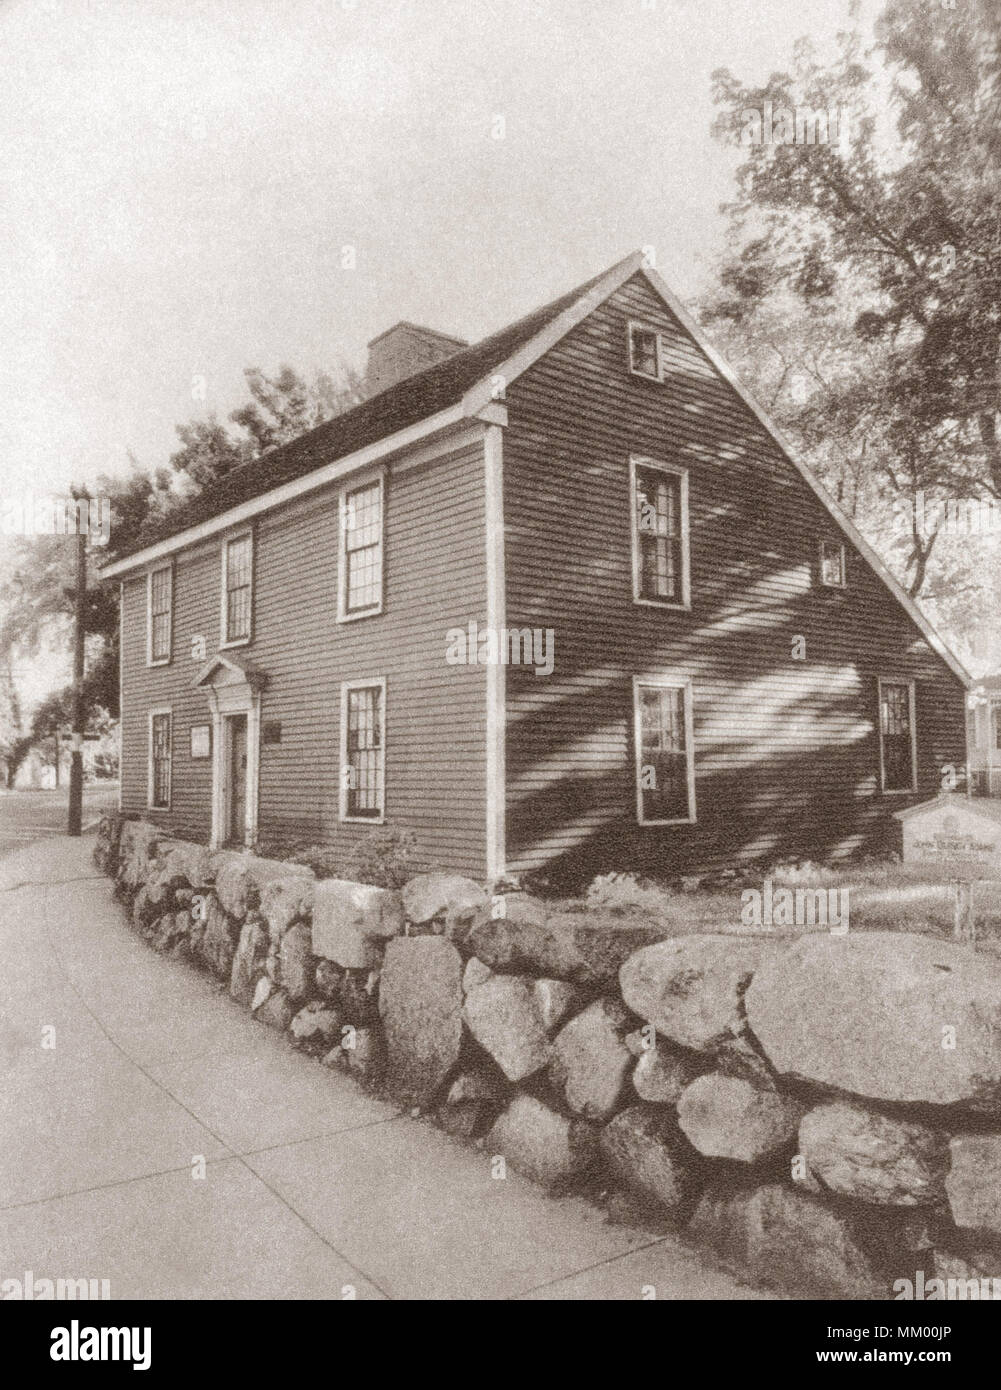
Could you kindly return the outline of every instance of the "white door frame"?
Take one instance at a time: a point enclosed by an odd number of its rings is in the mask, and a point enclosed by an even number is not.
[[[221,657],[213,659],[201,672],[195,683],[205,689],[209,702],[212,724],[212,783],[210,848],[221,848],[227,837],[228,807],[226,801],[228,774],[226,759],[229,751],[229,733],[225,720],[232,715],[245,715],[247,720],[247,768],[245,798],[246,814],[241,838],[245,847],[253,847],[257,837],[259,789],[261,680],[256,674],[250,674],[233,661]]]

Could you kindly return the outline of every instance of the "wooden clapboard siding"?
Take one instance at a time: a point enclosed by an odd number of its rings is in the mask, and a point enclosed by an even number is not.
[[[937,792],[943,764],[964,761],[964,688],[860,554],[846,541],[849,589],[843,595],[814,586],[818,538],[844,539],[838,527],[769,435],[670,314],[644,278],[637,274],[508,388],[504,456],[507,626],[553,628],[557,667],[549,678],[512,665],[507,671],[507,866],[516,871],[554,860],[668,872],[759,855],[842,851],[880,841],[892,810]],[[641,828],[636,822],[632,740],[632,677],[637,674],[675,676],[694,683],[697,825]],[[690,613],[632,603],[629,454],[645,454],[689,469],[692,603]],[[920,793],[914,798],[879,793],[876,677],[916,679]],[[648,382],[627,372],[626,335],[630,317],[654,324],[664,336],[665,383]],[[794,636],[806,637],[806,661],[791,658]]]
[[[369,832],[370,826],[338,823],[340,682],[371,677],[387,679],[386,825],[414,831],[421,861],[483,876],[485,868],[485,668],[445,663],[447,628],[485,621],[485,518],[483,445],[478,441],[416,467],[387,470],[385,497],[385,584],[383,613],[348,623],[337,624],[338,489],[327,488],[258,518],[255,528],[253,641],[234,652],[262,669],[269,679],[261,701],[261,723],[281,721],[281,742],[261,746],[258,829],[262,839],[297,839],[347,847]],[[220,540],[215,539],[182,550],[175,558],[174,654],[170,667],[145,667],[145,576],[126,579],[123,746],[123,808],[132,812],[146,807],[147,710],[156,703],[174,705],[173,797],[170,811],[150,813],[160,824],[204,840],[210,833],[211,765],[189,759],[189,725],[209,720],[207,694],[190,688],[199,665],[189,655],[192,635],[205,635],[209,657],[218,649],[220,601]]]

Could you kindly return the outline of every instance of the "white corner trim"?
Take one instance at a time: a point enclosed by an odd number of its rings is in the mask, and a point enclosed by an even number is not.
[[[506,670],[501,662],[492,662],[485,666],[486,692],[486,875],[488,880],[498,879],[506,873]],[[485,491],[486,597],[488,630],[501,633],[506,623],[505,562],[503,491],[503,428],[496,424],[488,427],[484,443]]]
[[[797,456],[792,447],[765,411],[739,380],[729,365],[707,339],[704,331],[691,316],[656,271],[644,264],[640,268],[650,284],[723,378],[738,395],[790,461],[848,538],[911,618],[933,649],[967,688],[973,683],[969,674],[915,603],[898,582],[873,548],[808,467]]]

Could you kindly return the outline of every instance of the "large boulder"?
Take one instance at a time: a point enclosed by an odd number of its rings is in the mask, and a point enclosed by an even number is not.
[[[692,1236],[745,1267],[758,1279],[786,1287],[800,1296],[834,1299],[886,1299],[889,1282],[877,1272],[870,1256],[860,1244],[849,1219],[820,1200],[776,1183],[750,1190],[736,1191],[727,1186],[705,1191],[687,1229]]]
[[[507,915],[481,921],[472,930],[467,941],[478,959],[495,969],[567,980],[586,988],[602,988],[614,982],[622,963],[640,947],[662,938],[665,931],[652,926],[633,924],[612,925],[594,924],[581,914],[557,914],[539,921],[539,913],[508,906]]]
[[[622,996],[629,1008],[671,1041],[697,1051],[712,1051],[726,1040],[739,1035],[744,1026],[742,996],[754,972],[769,953],[780,949],[778,943],[716,935],[693,935],[665,940],[637,951],[622,965],[619,975]]]
[[[632,1055],[624,1040],[634,1022],[621,1002],[613,998],[603,998],[595,1001],[562,1028],[553,1041],[554,1056],[549,1071],[550,1081],[570,1109],[588,1119],[605,1120],[614,1113],[633,1062]]]
[[[466,998],[464,1018],[474,1038],[493,1057],[509,1080],[520,1081],[544,1067],[553,1053],[544,1022],[537,1007],[531,978],[497,974],[471,989]]]
[[[678,1102],[677,1111],[679,1126],[695,1149],[707,1157],[753,1163],[775,1154],[793,1139],[803,1112],[801,1104],[776,1091],[759,1089],[744,1079],[713,1072],[698,1078],[685,1088]]]
[[[401,894],[397,891],[336,879],[318,881],[315,886],[312,918],[313,952],[347,969],[370,969],[379,965],[386,941],[402,933],[405,926]]]
[[[487,893],[477,883],[460,875],[439,873],[418,874],[405,884],[402,890],[403,909],[407,920],[418,927],[434,922],[450,937],[463,933],[487,902]]]
[[[185,841],[164,839],[158,843],[156,857],[151,861],[149,881],[175,885],[184,884],[193,889],[202,888],[211,881],[211,854],[204,846]]]
[[[299,922],[289,928],[281,938],[279,949],[279,966],[280,982],[294,1002],[304,1000],[312,993],[315,979],[315,958],[312,953],[312,938],[310,926],[306,923]]]
[[[259,917],[251,916],[244,922],[232,963],[229,988],[231,996],[239,1002],[249,1006],[252,1000],[257,981],[265,969],[269,941],[267,927]]]
[[[700,1185],[700,1161],[679,1131],[673,1116],[665,1107],[636,1104],[620,1112],[602,1130],[600,1138],[601,1151],[611,1175],[624,1187],[677,1215],[692,1198]]]
[[[215,873],[215,890],[226,911],[235,918],[242,919],[248,909],[259,905],[268,884],[278,879],[296,879],[312,881],[315,876],[309,866],[255,856],[247,852],[220,851],[211,857],[211,865]]]
[[[206,965],[221,979],[229,980],[241,929],[240,923],[229,917],[213,892],[205,897],[204,927],[197,945],[198,954]]]
[[[950,1140],[951,1167],[946,1180],[946,1189],[953,1220],[958,1228],[977,1232],[994,1237],[1001,1235],[1001,1134],[958,1134]],[[1001,1260],[999,1260],[995,1273],[1001,1274]]]
[[[157,843],[164,833],[157,827],[145,821],[127,821],[122,826],[119,847],[119,882],[126,890],[135,891],[149,876],[151,861],[155,858]]]
[[[425,936],[412,938],[396,938],[388,943],[380,982],[379,1009],[385,1031],[390,1085],[399,1097],[422,1105],[435,1094],[459,1059],[462,1034],[462,960],[456,948],[444,937]]]
[[[527,1094],[518,1094],[498,1118],[484,1141],[488,1155],[500,1154],[518,1171],[549,1189],[561,1189],[584,1176],[594,1164],[597,1150],[597,1133],[593,1126],[580,1119],[571,1119],[557,1113],[536,1098]]]
[[[757,969],[745,996],[748,1024],[777,1072],[877,1100],[953,1104],[989,1110],[1001,1109],[1001,964],[983,954],[972,954],[963,946],[907,933],[872,932],[835,937],[825,933],[804,937],[785,951],[766,959]]]
[[[626,1036],[625,1042],[636,1062],[631,1074],[632,1085],[639,1098],[652,1103],[676,1105],[685,1087],[696,1078],[705,1067],[705,1062],[700,1065],[696,1057],[680,1052],[656,1035],[652,1041],[644,1030],[635,1030]]]
[[[944,1181],[950,1159],[946,1136],[924,1125],[886,1116],[851,1102],[818,1105],[805,1115],[800,1125],[798,1148],[812,1174],[831,1192],[879,1205],[914,1206],[939,1203],[945,1199]]]
[[[322,1002],[313,1000],[297,1012],[291,1020],[289,1029],[294,1045],[300,1049],[312,1053],[327,1052],[340,1036],[342,1023],[340,1012]]]
[[[267,924],[272,941],[277,943],[294,922],[309,920],[312,912],[315,880],[310,877],[282,875],[272,878],[265,882],[260,891],[260,912]]]

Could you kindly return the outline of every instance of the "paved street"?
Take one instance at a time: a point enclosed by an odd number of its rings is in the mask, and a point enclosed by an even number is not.
[[[112,1297],[213,1299],[336,1298],[445,1299],[639,1299],[650,1285],[660,1299],[764,1298],[676,1240],[608,1223],[602,1213],[579,1199],[553,1201],[515,1174],[492,1180],[488,1156],[363,1093],[353,1081],[293,1052],[283,1039],[258,1024],[205,974],[157,955],[134,936],[89,859],[93,838],[75,839],[44,837],[0,860],[0,1068],[0,1277],[109,1279]]]
[[[62,786],[59,790],[0,791],[0,856],[49,836],[65,834],[68,809],[68,788]],[[118,784],[98,784],[84,788],[83,809],[83,824],[95,823],[104,810],[117,806]]]

